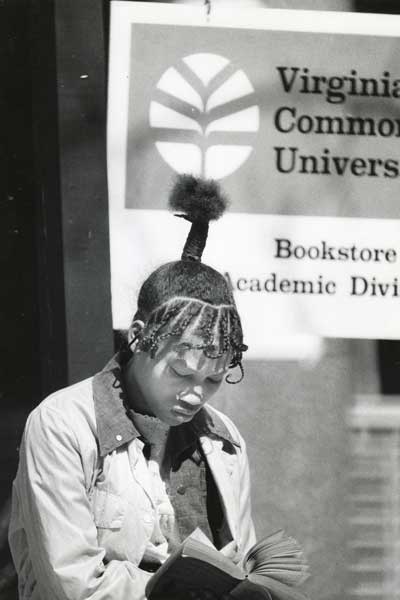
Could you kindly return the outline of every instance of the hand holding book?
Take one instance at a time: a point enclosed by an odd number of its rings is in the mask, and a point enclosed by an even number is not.
[[[186,539],[181,545],[165,562],[149,581],[146,588],[146,596],[151,600],[164,599],[168,597],[189,599],[193,593],[197,597],[190,600],[208,600],[207,594],[214,595],[212,599],[249,600],[307,600],[306,596],[295,588],[303,583],[308,576],[308,569],[301,548],[294,538],[286,535],[282,529],[264,538],[253,546],[243,560],[243,568],[234,563],[221,551],[217,551],[202,533],[197,531]],[[232,553],[234,549],[228,549],[228,555]]]
[[[239,550],[236,541],[233,540],[230,542],[220,550],[221,554],[231,561],[235,564],[236,564],[240,563],[243,557],[242,553]]]

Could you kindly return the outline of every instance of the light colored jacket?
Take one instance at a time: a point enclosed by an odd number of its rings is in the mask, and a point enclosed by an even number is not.
[[[12,515],[9,533],[9,543],[19,579],[20,600],[144,600],[144,587],[151,575],[138,567],[153,530],[156,514],[146,461],[142,451],[143,442],[130,431],[128,422],[122,420],[123,409],[111,423],[96,413],[96,376],[48,396],[29,416],[21,443],[19,467],[13,487]],[[220,418],[238,445],[234,453],[224,452],[222,441],[206,435],[200,436],[200,442],[220,493],[226,518],[232,534],[242,552],[246,552],[256,541],[251,517],[249,473],[245,444],[234,424],[222,413],[209,408],[210,414]],[[105,380],[99,383],[115,399],[116,387]],[[110,439],[116,442],[110,446]]]

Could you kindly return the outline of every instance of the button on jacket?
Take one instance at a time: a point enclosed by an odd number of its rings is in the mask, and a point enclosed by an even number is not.
[[[20,600],[143,600],[145,586],[151,574],[139,567],[152,534],[157,516],[146,459],[143,453],[144,444],[123,405],[118,363],[113,359],[100,374],[50,395],[29,416],[21,443],[19,467],[13,486],[12,513],[9,534],[10,547],[18,575]],[[256,541],[251,517],[249,473],[245,442],[232,422],[223,414],[210,407],[204,410],[210,427],[198,432],[200,443],[220,495],[227,525],[241,552],[245,553]],[[226,431],[233,443],[234,451],[227,452],[225,445]]]

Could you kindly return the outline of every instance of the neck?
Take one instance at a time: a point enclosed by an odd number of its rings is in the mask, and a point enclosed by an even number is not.
[[[156,417],[152,417],[132,411],[132,417],[135,425],[138,430],[150,444],[160,449],[165,446],[167,437],[169,432],[170,426]]]

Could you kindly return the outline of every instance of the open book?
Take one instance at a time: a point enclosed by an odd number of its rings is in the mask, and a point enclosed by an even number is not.
[[[297,541],[280,530],[262,539],[251,548],[243,560],[243,567],[236,565],[213,546],[206,536],[197,529],[169,557],[149,581],[146,587],[146,597],[151,600],[168,597],[174,598],[194,589],[211,590],[218,598],[230,592],[241,582],[245,580],[251,583],[252,592],[245,597],[263,600],[308,600],[304,594],[295,588],[303,583],[308,576],[308,567],[305,562],[302,550]]]

